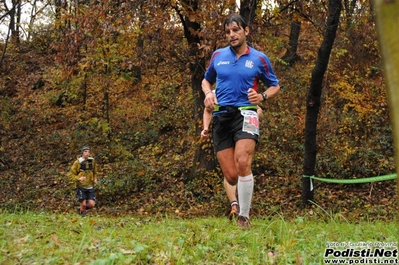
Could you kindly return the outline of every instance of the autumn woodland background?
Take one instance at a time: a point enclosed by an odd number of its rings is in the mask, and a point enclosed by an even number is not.
[[[256,181],[253,215],[281,214],[288,217],[311,212],[310,208],[321,207],[328,212],[339,213],[351,220],[376,218],[389,219],[396,215],[396,196],[395,181],[389,181],[350,185],[329,184],[315,181],[314,205],[301,208],[301,179],[304,172],[304,137],[307,94],[329,14],[329,1],[315,0],[241,1],[239,9],[235,1],[191,0],[48,1],[40,1],[46,8],[36,8],[24,25],[19,20],[18,8],[28,2],[35,6],[39,1],[12,1],[0,2],[0,24],[10,29],[10,37],[3,34],[0,46],[2,53],[0,64],[0,199],[1,209],[12,210],[16,208],[55,212],[73,212],[76,205],[74,190],[66,175],[83,144],[89,144],[101,170],[97,191],[98,206],[96,210],[99,214],[122,215],[168,214],[189,217],[204,215],[225,215],[228,205],[222,184],[222,175],[214,155],[212,143],[199,141],[203,104],[200,82],[213,49],[227,45],[221,24],[231,10],[240,11],[251,23],[250,43],[268,55],[281,82],[282,91],[278,97],[261,105],[265,112],[260,126],[262,135],[252,166]],[[315,172],[318,177],[342,179],[361,178],[395,173],[393,141],[381,62],[371,2],[363,0],[343,0],[336,36],[323,80],[317,127],[317,155]]]

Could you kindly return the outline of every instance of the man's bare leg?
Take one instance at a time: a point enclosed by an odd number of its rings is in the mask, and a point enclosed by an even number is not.
[[[238,178],[238,176],[235,165],[234,160],[234,148],[230,148],[218,152],[217,154],[218,160],[222,170],[224,176],[224,180],[223,182],[227,197],[231,205],[231,211],[228,218],[232,219],[234,215],[238,215],[239,211],[237,195],[237,190],[236,186]]]
[[[238,205],[237,192],[237,187],[238,186],[229,184],[226,178],[224,178],[224,182],[223,182],[225,190],[226,193],[231,206],[231,210],[229,214],[229,219],[232,219],[234,215],[238,215],[239,213]]]

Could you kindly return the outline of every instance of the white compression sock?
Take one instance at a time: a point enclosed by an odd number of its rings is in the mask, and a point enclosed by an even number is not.
[[[253,191],[254,185],[254,181],[253,174],[251,174],[247,176],[242,177],[240,176],[239,175],[237,187],[238,191],[238,197],[240,209],[240,216],[244,216],[249,218],[249,214],[250,210]]]

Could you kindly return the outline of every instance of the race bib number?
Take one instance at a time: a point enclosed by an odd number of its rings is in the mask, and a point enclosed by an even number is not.
[[[256,111],[246,110],[241,110],[241,115],[243,115],[244,116],[243,125],[242,131],[252,134],[260,135],[259,134],[259,122],[258,115]]]

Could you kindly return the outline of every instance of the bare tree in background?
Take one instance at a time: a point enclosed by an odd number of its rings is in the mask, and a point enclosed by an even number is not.
[[[10,8],[4,0],[3,2],[4,8],[6,12],[0,19],[0,20],[5,19],[8,15],[9,19],[9,24],[6,36],[5,44],[3,49],[1,58],[0,59],[0,67],[1,67],[7,48],[10,36],[11,34],[11,41],[17,45],[19,44],[19,28],[21,12],[21,1],[19,0],[14,0],[12,1],[12,5]]]
[[[318,115],[320,108],[320,100],[322,91],[324,75],[327,69],[332,48],[334,43],[339,22],[342,5],[342,0],[329,0],[329,14],[322,44],[319,49],[315,67],[312,72],[311,82],[307,97],[306,106],[307,110],[306,114],[305,131],[305,147],[304,170],[304,175],[302,178],[302,204],[307,205],[309,201],[313,200],[314,192],[312,185],[312,181],[309,177],[314,176],[315,170],[317,149],[316,136]]]

